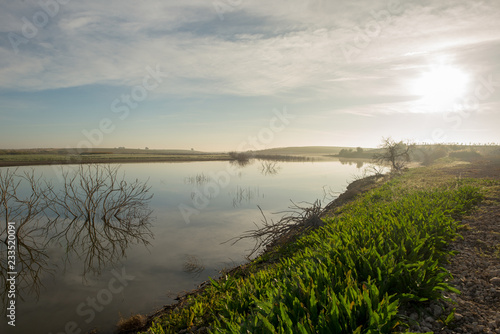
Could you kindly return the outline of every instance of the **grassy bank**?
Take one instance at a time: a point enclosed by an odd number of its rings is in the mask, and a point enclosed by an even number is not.
[[[443,292],[455,290],[448,283],[450,276],[442,265],[450,253],[446,245],[456,237],[461,217],[469,213],[480,202],[492,181],[442,177],[437,169],[428,168],[413,170],[359,196],[354,201],[335,209],[325,220],[325,226],[297,240],[265,254],[246,266],[211,283],[200,293],[185,298],[183,302],[155,319],[147,333],[176,333],[180,331],[206,333],[388,333],[403,329],[406,320],[398,316],[399,308],[443,298]],[[444,314],[443,324],[451,320]]]
[[[0,155],[0,167],[15,166],[43,165],[60,164],[78,164],[101,163],[122,163],[157,162],[176,162],[199,161],[204,161],[231,160],[228,154],[165,154],[161,155],[149,154],[100,154],[78,155],[48,154],[17,154],[15,155]]]

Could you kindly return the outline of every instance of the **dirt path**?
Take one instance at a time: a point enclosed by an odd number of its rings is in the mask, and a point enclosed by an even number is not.
[[[460,294],[450,294],[451,302],[430,305],[419,313],[415,312],[407,314],[410,318],[419,322],[412,327],[412,331],[424,333],[431,330],[437,333],[500,333],[500,190],[498,186],[495,190],[488,194],[476,212],[462,221],[464,227],[459,233],[464,237],[452,243],[451,249],[457,253],[445,267],[453,276],[452,285],[462,292]],[[444,173],[464,178],[468,177],[495,180],[500,180],[500,160],[489,160],[451,167],[443,170]],[[454,320],[446,327],[443,323],[446,317],[455,308]]]

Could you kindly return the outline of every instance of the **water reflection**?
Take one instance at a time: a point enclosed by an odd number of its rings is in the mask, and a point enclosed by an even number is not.
[[[49,207],[58,218],[49,221],[46,228],[51,235],[51,240],[62,243],[68,255],[71,251],[84,260],[84,275],[88,271],[99,273],[106,264],[113,263],[125,255],[125,251],[129,245],[137,243],[147,245],[152,235],[150,230],[152,210],[148,207],[148,202],[153,196],[148,185],[136,179],[133,183],[125,181],[124,176],[118,176],[119,167],[92,165],[82,165],[75,172],[63,171],[64,185],[59,192],[52,190],[49,197],[51,203]]]
[[[254,163],[254,159],[252,159],[245,157],[241,157],[243,158],[238,158],[234,160],[230,160],[230,164],[242,168],[253,164]]]
[[[81,273],[83,265],[77,257],[72,255],[71,266],[64,267],[60,264],[53,279],[46,274],[43,279],[44,286],[38,302],[29,297],[18,303],[19,322],[14,329],[0,321],[0,333],[64,333],[67,321],[76,321],[83,333],[96,327],[103,333],[112,333],[120,313],[125,316],[137,313],[148,313],[161,306],[172,303],[179,292],[193,289],[210,276],[214,277],[225,266],[229,268],[242,263],[253,245],[252,240],[243,241],[233,246],[220,243],[255,227],[254,222],[260,222],[261,216],[258,205],[268,218],[280,219],[271,214],[285,209],[292,199],[297,202],[313,202],[323,194],[322,188],[325,184],[331,186],[333,191],[341,191],[354,173],[360,173],[354,166],[342,165],[336,160],[311,163],[297,162],[277,162],[282,167],[277,176],[264,176],[259,171],[260,161],[255,160],[254,164],[245,168],[238,168],[226,161],[140,164],[123,164],[119,173],[126,172],[126,180],[147,180],[155,197],[148,203],[158,218],[153,221],[151,229],[155,237],[148,248],[141,245],[129,246],[126,256],[115,266],[126,269],[126,274],[137,277],[100,312],[96,312],[95,319],[90,323],[86,322],[87,316],[83,317],[75,313],[79,305],[86,302],[88,298],[96,298],[114,276],[108,268],[103,268],[100,276],[94,276],[89,273],[83,285]],[[191,224],[186,224],[179,209],[180,205],[194,205],[189,196],[194,187],[203,193],[210,183],[197,187],[184,183],[185,177],[203,173],[214,178],[221,175],[221,170],[231,174],[230,182],[217,178],[221,184],[220,194],[209,201],[208,205],[197,215],[191,215]],[[236,209],[231,205],[237,187],[254,189],[258,187],[265,198],[255,198],[249,203],[243,202]],[[58,191],[63,185],[60,171],[54,171],[52,166],[45,167],[36,166],[35,173],[51,180]],[[185,272],[186,253],[196,257],[205,268],[198,278]],[[49,264],[54,265],[65,251],[62,247],[55,248],[54,243],[47,250]],[[29,197],[31,190],[25,189],[20,195],[21,199]],[[41,228],[48,219],[41,216]],[[30,168],[21,167],[18,174]],[[65,166],[66,170],[77,167]],[[26,183],[21,188],[29,188]]]
[[[83,278],[89,272],[99,274],[104,267],[114,263],[124,256],[127,248],[132,244],[140,244],[147,245],[152,237],[150,229],[152,212],[148,203],[153,196],[148,185],[138,180],[127,182],[123,176],[118,175],[119,167],[96,165],[81,165],[73,171],[63,170],[63,185],[56,191],[52,184],[41,177],[36,177],[33,170],[19,175],[16,170],[0,171],[0,214],[5,220],[0,231],[1,277],[0,293],[3,301],[6,302],[7,282],[7,260],[8,249],[7,230],[7,222],[16,222],[17,262],[17,274],[16,283],[18,291],[17,296],[22,299],[24,295],[39,295],[42,273],[54,273],[56,268],[48,266],[49,255],[47,251],[57,245],[63,250],[66,264],[72,256],[77,256],[83,260]]]
[[[279,172],[281,168],[277,163],[278,162],[268,161],[262,161],[261,163],[260,170],[261,174],[266,176],[270,175],[271,176],[277,175]]]
[[[44,183],[40,177],[36,177],[34,171],[18,174],[16,169],[12,170],[8,169],[4,171],[0,170],[0,215],[2,219],[0,226],[0,269],[0,294],[2,302],[6,301],[8,272],[17,272],[16,283],[17,292],[16,297],[23,299],[23,292],[38,295],[41,282],[41,275],[45,272],[50,272],[54,269],[48,266],[48,257],[44,245],[44,238],[46,231],[41,223],[49,204],[46,199],[51,189],[50,184]],[[30,196],[22,196],[22,184],[27,184],[32,191]],[[8,222],[14,222],[12,232],[15,237],[11,237],[9,243]],[[13,254],[15,258],[15,264],[9,261]]]
[[[244,187],[237,186],[234,192],[229,193],[233,198],[232,203],[234,208],[240,207],[239,206],[243,203],[251,203],[254,199],[263,198],[264,198],[264,194],[261,194],[260,191],[259,187],[248,187],[242,188]]]
[[[186,177],[184,179],[184,183],[186,184],[198,186],[204,185],[211,181],[212,179],[210,176],[203,173],[202,173],[195,174],[197,175]]]
[[[194,275],[195,277],[199,277],[204,270],[205,272],[205,267],[201,259],[196,256],[192,255],[187,255],[185,256],[184,267],[184,272]]]
[[[347,164],[351,166],[351,165],[356,164],[356,168],[359,169],[363,167],[365,162],[367,161],[361,161],[357,159],[355,160],[346,159],[342,158],[339,158],[339,162],[340,161],[342,165],[346,165]]]

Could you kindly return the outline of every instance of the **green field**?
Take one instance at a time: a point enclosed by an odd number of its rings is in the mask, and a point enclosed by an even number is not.
[[[0,166],[13,166],[32,165],[55,164],[101,163],[116,163],[139,162],[162,162],[193,161],[230,160],[229,156],[224,153],[209,153],[187,150],[147,150],[125,149],[100,149],[90,150],[62,149],[44,149],[42,150],[0,150]]]

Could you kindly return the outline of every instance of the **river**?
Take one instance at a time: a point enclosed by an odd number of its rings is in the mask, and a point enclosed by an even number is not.
[[[259,207],[268,219],[280,220],[279,212],[287,209],[292,203],[313,202],[318,199],[325,204],[345,189],[348,183],[361,173],[360,164],[343,164],[337,160],[314,162],[265,162],[256,160],[246,165],[236,165],[226,162],[151,163],[115,165],[117,173],[130,184],[136,180],[150,187],[140,212],[134,211],[136,223],[141,212],[146,216],[129,241],[119,240],[120,245],[115,247],[116,236],[98,228],[91,234],[83,223],[80,235],[73,231],[61,236],[68,223],[62,224],[46,233],[40,258],[20,267],[16,284],[15,327],[9,326],[4,312],[0,321],[0,333],[83,333],[97,327],[101,333],[112,333],[113,327],[120,318],[139,313],[147,314],[164,305],[171,303],[178,293],[191,290],[210,276],[217,277],[220,271],[242,263],[254,243],[250,239],[233,244],[224,242],[254,228],[263,219]],[[63,174],[78,170],[77,166],[20,167],[15,174],[33,170],[35,175],[51,182],[55,194],[63,187]],[[38,217],[37,226],[47,227],[53,213]],[[18,191],[21,197],[29,196],[31,191],[23,180]],[[41,237],[23,227],[19,236],[33,234],[35,239]],[[2,240],[6,239],[6,225],[2,217],[2,229]],[[4,278],[9,278],[4,271],[2,279],[3,290],[9,287]],[[74,245],[70,242],[75,238],[80,238]],[[95,251],[95,242],[102,246]],[[0,168],[5,176],[7,168]],[[4,295],[3,302],[7,305],[8,300]],[[24,254],[17,254],[19,260]]]

